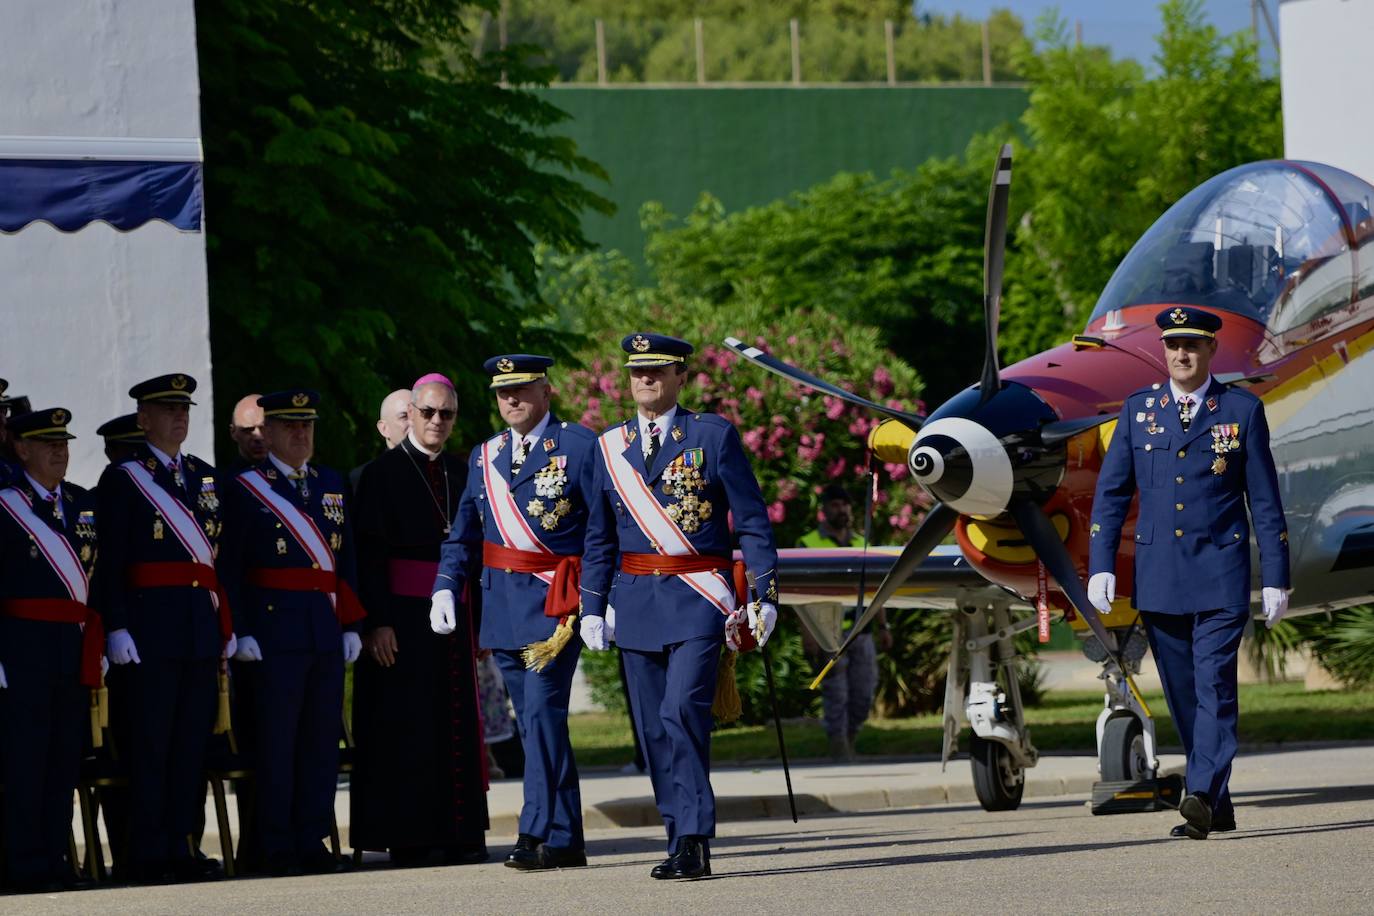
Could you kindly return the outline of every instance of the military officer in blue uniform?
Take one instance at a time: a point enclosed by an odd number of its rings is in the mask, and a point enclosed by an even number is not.
[[[569,694],[581,647],[571,628],[578,601],[578,577],[589,502],[599,493],[592,488],[595,435],[584,427],[559,420],[551,411],[547,371],[555,361],[540,355],[510,354],[490,358],[484,364],[500,415],[510,426],[474,449],[469,459],[468,478],[452,533],[444,545],[432,603],[431,620],[436,633],[452,632],[457,622],[456,597],[476,589],[480,616],[480,647],[493,651],[514,705],[525,753],[524,796],[517,841],[506,859],[506,866],[526,870],[586,866],[579,777],[568,733]]]
[[[104,453],[109,463],[118,464],[134,457],[139,445],[145,442],[144,432],[138,425],[137,413],[131,413],[114,418],[100,425],[95,432],[104,440]]]
[[[146,440],[129,461],[105,468],[98,485],[99,547],[95,571],[99,607],[107,634],[113,728],[130,773],[129,880],[142,883],[213,877],[219,863],[194,858],[189,841],[204,801],[204,755],[216,714],[217,672],[221,657],[235,651],[230,610],[218,585],[214,556],[221,526],[219,493],[215,468],[196,456],[180,453],[188,432],[196,380],[183,372],[151,378],[130,388]]]
[[[356,595],[355,559],[343,478],[331,469],[311,464],[319,395],[307,389],[291,389],[261,396],[268,459],[239,473],[229,485],[220,566],[241,633],[236,660],[261,666],[256,686],[258,832],[267,870],[273,874],[339,872],[345,866],[322,843],[331,832],[339,761],[345,665],[355,662],[362,648],[357,626],[364,614]]]
[[[776,622],[776,545],[761,492],[735,427],[719,415],[693,412],[678,404],[693,346],[683,340],[652,333],[634,333],[623,339],[637,415],[608,429],[599,439],[583,564],[581,636],[592,651],[616,642],[624,658],[635,722],[648,763],[656,802],[666,827],[669,857],[650,872],[657,879],[690,878],[710,874],[709,838],[715,833],[715,801],[709,778],[711,711],[722,641],[730,648],[751,646],[750,633],[764,643]],[[758,601],[753,601],[732,566],[730,518],[747,567],[756,577]]]
[[[1252,525],[1260,553],[1263,612],[1270,627],[1286,612],[1290,584],[1287,533],[1263,403],[1251,393],[1222,384],[1209,374],[1222,318],[1201,308],[1175,307],[1157,315],[1170,380],[1134,392],[1126,400],[1098,479],[1091,524],[1089,599],[1104,612],[1115,598],[1115,568],[1122,527],[1134,497],[1139,492],[1139,513],[1135,528],[1133,604],[1145,623],[1170,710],[1187,752],[1187,794],[1179,808],[1184,820],[1170,835],[1204,840],[1210,832],[1235,830],[1235,815],[1227,784],[1237,746],[1237,652],[1249,612],[1251,580],[1250,534]]]
[[[22,469],[8,488],[0,488],[0,781],[5,787],[3,829],[7,885],[15,891],[61,890],[75,885],[67,840],[87,721],[87,687],[99,685],[102,642],[98,620],[87,604],[96,537],[94,504],[86,490],[65,481],[71,413],[60,407],[12,417],[9,428]]]
[[[6,486],[14,479],[20,477],[20,468],[14,457],[6,427],[7,418],[29,412],[29,403],[27,397],[13,397],[6,394],[9,382],[0,378],[0,487]]]

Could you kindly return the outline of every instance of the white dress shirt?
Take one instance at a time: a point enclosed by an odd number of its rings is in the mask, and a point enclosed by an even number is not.
[[[678,405],[675,405],[652,421],[646,418],[642,414],[638,414],[639,429],[640,435],[643,441],[642,448],[644,455],[648,457],[651,423],[656,429],[660,448],[664,443],[665,437],[675,418]]]
[[[524,460],[528,461],[535,445],[539,442],[551,419],[551,413],[546,413],[542,419],[526,434],[522,437],[514,428],[510,428],[513,457],[517,448],[524,442]]]
[[[1172,397],[1176,405],[1182,405],[1186,398],[1191,404],[1189,413],[1190,422],[1198,418],[1198,409],[1203,401],[1203,396],[1213,381],[1210,373],[1199,387],[1190,392],[1183,392],[1171,377],[1169,384]]]

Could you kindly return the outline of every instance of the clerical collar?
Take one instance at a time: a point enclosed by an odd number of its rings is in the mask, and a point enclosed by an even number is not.
[[[308,462],[304,463],[299,470],[291,467],[280,459],[273,453],[269,451],[269,461],[277,468],[279,472],[291,478],[297,475],[303,475],[307,473],[308,469]]]
[[[156,458],[158,458],[164,467],[170,466],[174,464],[179,465],[180,458],[179,453],[175,455],[169,455],[150,443],[146,443],[148,448]]]
[[[523,437],[512,427],[510,431],[512,438],[512,444],[517,445],[523,440],[532,444],[538,442],[549,425],[552,416],[551,412],[547,412],[542,419],[527,433]]]
[[[53,500],[60,502],[61,492],[61,481],[59,481],[56,487],[50,491],[38,482],[25,470],[24,475],[38,496],[46,501]]]
[[[660,437],[664,435],[667,429],[671,428],[678,408],[676,404],[665,412],[653,420],[646,418],[642,413],[638,415],[639,430],[642,436],[647,438],[650,434],[649,429],[651,423],[655,426]]]
[[[1212,375],[1209,373],[1203,384],[1193,391],[1187,392],[1183,392],[1171,377],[1169,382],[1172,395],[1176,403],[1181,403],[1184,397],[1189,397],[1200,403],[1202,396],[1212,383]]]
[[[427,457],[430,462],[438,459],[442,453],[442,448],[435,451],[431,451],[421,444],[414,435],[413,429],[407,430],[407,439],[412,447]]]

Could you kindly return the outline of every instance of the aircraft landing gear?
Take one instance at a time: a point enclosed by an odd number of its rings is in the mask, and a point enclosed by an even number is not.
[[[960,729],[956,711],[961,706],[973,732],[969,746],[975,794],[986,811],[1004,811],[1018,808],[1024,792],[1026,770],[1035,765],[1039,758],[1025,725],[1024,708],[1015,671],[1019,662],[1012,637],[1037,625],[1034,617],[1012,623],[1006,602],[996,602],[983,606],[965,605],[956,613],[945,701],[945,761],[952,754],[954,739]],[[967,656],[967,670],[960,664],[961,656]]]
[[[1153,780],[1158,774],[1159,766],[1156,749],[1154,721],[1150,713],[1132,693],[1123,674],[1091,635],[1084,643],[1084,655],[1103,664],[1105,668],[1099,676],[1105,684],[1104,706],[1096,725],[1099,772],[1104,782]],[[1148,643],[1137,627],[1133,626],[1117,633],[1122,659],[1131,674],[1137,674]]]

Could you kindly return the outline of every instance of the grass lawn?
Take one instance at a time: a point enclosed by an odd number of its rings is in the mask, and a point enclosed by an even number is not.
[[[1241,685],[1240,690],[1240,742],[1255,744],[1337,740],[1374,740],[1374,690],[1307,692],[1300,682],[1271,685]],[[1040,751],[1095,752],[1094,723],[1103,703],[1101,692],[1061,692],[1047,695],[1040,705],[1027,711],[1033,741]],[[941,737],[940,718],[934,714],[905,719],[871,720],[858,738],[857,751],[865,755],[900,756],[939,754]],[[627,718],[599,712],[574,715],[569,728],[580,766],[622,765],[632,759],[633,747]],[[776,737],[772,724],[765,726],[729,727],[717,731],[712,740],[712,759],[719,763],[738,763],[776,757]],[[828,743],[819,722],[794,720],[783,723],[790,760],[827,757]],[[1165,748],[1180,744],[1161,693],[1146,693],[1146,700],[1157,721],[1159,740]]]

